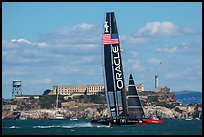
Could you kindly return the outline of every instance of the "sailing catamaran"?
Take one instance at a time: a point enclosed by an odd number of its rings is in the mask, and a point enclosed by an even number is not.
[[[60,112],[58,110],[58,102],[59,98],[58,100],[59,96],[58,92],[57,90],[56,97],[56,109],[55,107],[56,111],[54,113],[53,117],[48,119],[51,120],[65,120],[66,118],[65,119],[61,113],[60,115]]]
[[[162,121],[161,120],[157,120],[145,119],[144,113],[139,97],[137,93],[132,75],[130,75],[129,80],[129,86],[128,105],[127,102],[125,88],[125,84],[124,79],[122,63],[121,52],[119,40],[118,30],[117,29],[116,20],[114,12],[107,12],[106,15],[104,25],[104,30],[102,36],[103,44],[104,58],[104,62],[105,86],[105,91],[106,99],[108,106],[109,114],[109,118],[103,118],[92,120],[91,122],[95,124],[103,124],[108,125],[112,124],[125,125],[135,124],[148,123],[162,123]]]

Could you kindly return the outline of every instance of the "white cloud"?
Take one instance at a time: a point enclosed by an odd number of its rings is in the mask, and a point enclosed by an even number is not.
[[[131,71],[138,72],[142,72],[146,69],[144,67],[139,60],[132,59],[128,59],[126,67],[127,66],[128,66],[127,70],[128,69]]]
[[[79,24],[73,27],[81,30],[88,30],[94,28],[94,25],[93,24],[81,23],[83,24]]]
[[[33,43],[32,45],[35,45],[39,47],[48,47],[48,44],[45,42],[41,42],[37,43]]]
[[[4,48],[6,50],[12,49],[10,50],[15,50],[17,48],[17,44],[16,44],[13,42],[5,40],[2,40],[2,52]]]
[[[167,47],[163,48],[158,48],[157,47],[156,52],[165,53],[174,53],[178,52],[178,47]]]
[[[29,71],[23,67],[13,67],[9,69],[2,69],[2,75],[6,77],[5,78],[16,76],[20,76],[25,75],[29,73]]]
[[[51,84],[52,82],[52,80],[48,78],[44,78],[46,79],[35,80],[31,81],[30,84],[37,85]]]
[[[52,32],[44,34],[40,34],[40,36],[41,40],[49,44],[49,46],[51,49],[55,49],[55,51],[62,53],[65,51],[68,53],[79,53],[90,52],[90,50],[97,50],[97,46],[98,48],[100,44],[101,46],[101,32],[100,34],[101,29],[100,29],[96,26],[92,24],[82,23],[83,24],[78,24],[73,26],[69,28],[62,28]]]
[[[148,59],[148,62],[153,65],[157,65],[161,63],[161,60],[156,58],[152,58]]]
[[[40,47],[48,47],[48,44],[45,42],[35,42],[33,43],[28,40],[22,38],[20,39],[13,39],[9,42],[13,43],[18,44],[30,45],[34,45]]]
[[[4,78],[18,77],[21,76],[22,80],[27,81],[31,84],[35,85],[42,84],[44,87],[46,84],[59,83],[70,83],[74,81],[75,84],[78,80],[79,83],[88,82],[95,82],[96,77],[97,78],[102,81],[102,68],[101,47],[103,47],[101,43],[101,28],[91,24],[82,23],[69,28],[65,28],[59,29],[50,33],[44,34],[39,35],[40,41],[34,41],[32,42],[26,39],[14,39],[10,41],[2,41],[3,48],[2,57],[3,67],[3,71],[2,71]],[[148,39],[140,36],[133,36],[121,35],[121,48],[123,48],[125,52],[123,54],[124,58],[124,73],[128,72],[137,74],[136,77],[142,79],[143,81],[152,75],[156,67],[151,64],[157,64],[160,60],[155,58],[147,60],[148,62],[143,59],[151,55],[146,48],[142,47],[129,48],[128,46],[146,44]],[[180,45],[172,46],[161,47],[155,50],[158,53],[178,53],[190,50],[194,46],[190,46],[184,42]],[[156,31],[160,27],[158,27],[151,33],[155,35],[161,33],[168,33],[160,30]],[[44,76],[45,79],[40,80],[40,76]],[[199,69],[199,74],[203,73]],[[170,74],[166,77],[171,77]],[[41,48],[43,47],[50,47],[48,48]],[[176,70],[175,74],[179,72]],[[65,79],[61,79],[62,76]],[[187,71],[184,73],[187,74]]]
[[[121,35],[120,38],[122,44],[123,42],[127,44],[133,44],[138,45],[145,44],[146,43],[146,39],[142,37],[138,37],[132,36]]]
[[[136,34],[136,36],[178,36],[184,34],[194,34],[196,33],[193,29],[189,28],[183,28],[179,27],[171,22],[169,21],[162,22],[156,21],[158,22],[150,22],[146,23],[144,27],[139,30]]]
[[[190,54],[188,53],[197,54],[200,52],[198,45],[197,45],[194,43],[186,44],[188,43],[182,42],[181,44],[177,44],[173,46],[172,45],[168,46],[170,45],[166,45],[163,47],[157,48],[155,51],[155,52],[160,53],[174,54],[177,53],[186,53]]]
[[[11,42],[14,42],[22,44],[31,44],[31,42],[25,39],[12,39]]]
[[[200,59],[193,57],[195,58],[187,59],[184,61],[180,61],[176,63],[178,64],[172,64],[169,69],[169,71],[166,71],[165,77],[171,79],[186,80],[201,80],[202,78],[202,61],[201,57]]]
[[[139,57],[141,55],[139,53],[135,51],[132,51],[130,52],[133,58]]]
[[[17,66],[20,65],[32,65],[34,63],[40,63],[46,60],[46,58],[42,57],[41,52],[37,51],[33,49],[34,50],[22,49],[17,49],[13,50],[4,50],[2,54],[3,62],[4,63]]]
[[[55,31],[47,34],[50,36],[50,35],[54,36],[58,35],[62,36],[66,35],[67,37],[68,35],[71,36],[78,34],[76,35],[80,36],[83,34],[81,34],[82,32],[84,34],[84,33],[88,32],[90,33],[87,33],[87,37],[89,34],[93,35],[91,34],[95,34],[101,29],[98,29],[94,24],[80,23],[82,24],[78,24],[68,28],[67,27],[58,29]],[[86,37],[85,35],[83,36]],[[81,32],[81,33],[78,33],[80,32]],[[59,38],[58,36],[57,38]]]

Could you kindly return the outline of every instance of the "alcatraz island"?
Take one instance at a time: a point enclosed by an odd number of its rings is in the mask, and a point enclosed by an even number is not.
[[[13,83],[12,99],[2,99],[2,119],[50,119],[55,115],[56,111],[60,114],[67,119],[75,118],[80,119],[94,119],[100,117],[108,117],[108,109],[105,96],[104,88],[104,84],[82,85],[76,85],[78,86],[70,85],[55,85],[52,90],[46,89],[42,95],[26,95],[22,94],[21,87],[21,81],[15,80]],[[190,119],[197,118],[202,119],[202,104],[195,104],[183,105],[176,101],[176,95],[171,92],[170,88],[164,87],[163,88],[159,87],[158,78],[155,74],[155,89],[152,91],[144,91],[144,84],[135,84],[137,90],[144,110],[145,116],[150,118],[156,115],[158,117],[161,119]],[[126,93],[128,96],[128,86],[126,86]]]

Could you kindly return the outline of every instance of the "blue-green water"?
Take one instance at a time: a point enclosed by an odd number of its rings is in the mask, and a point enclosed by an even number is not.
[[[138,125],[114,126],[110,128],[110,127],[99,125],[101,126],[92,125],[89,120],[78,120],[74,121],[68,120],[60,120],[56,121],[50,120],[2,120],[2,134],[5,135],[202,135],[202,121],[200,120],[165,120],[164,119],[163,124],[154,124]]]

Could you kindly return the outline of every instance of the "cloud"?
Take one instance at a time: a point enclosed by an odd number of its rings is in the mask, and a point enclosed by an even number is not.
[[[131,36],[121,35],[120,37],[121,43],[125,43],[127,45],[131,44],[132,45],[138,45],[145,44],[147,42],[145,38],[141,37]]]
[[[11,42],[23,44],[31,44],[31,42],[25,39],[12,39]]]
[[[174,70],[165,74],[164,73],[164,77],[168,78],[170,80],[176,80],[174,79],[181,80],[185,80],[183,81],[192,80],[198,80],[200,79],[201,81],[202,77],[202,69],[200,64],[200,66],[196,65],[198,66],[185,66],[185,68],[177,68],[177,70]]]
[[[162,22],[156,21],[158,22],[150,22],[146,23],[144,27],[139,30],[136,34],[136,36],[177,36],[185,34],[196,34],[196,31],[190,28],[183,28],[179,27],[171,22],[169,21]]]
[[[78,24],[73,26],[69,28],[65,27],[66,28],[61,28],[49,33],[41,34],[39,35],[42,40],[43,41],[47,41],[48,43],[55,44],[67,45],[70,44],[82,44],[80,43],[87,44],[99,44],[101,41],[101,29],[100,29],[96,26],[92,24],[82,23],[83,24]]]
[[[12,42],[12,40],[8,41],[8,40],[2,40],[2,49],[4,49],[4,51],[7,50],[11,49],[11,50],[16,50],[17,47],[19,46],[15,42]],[[15,41],[16,39],[13,39],[13,41]],[[3,51],[3,50],[2,51]]]
[[[8,78],[8,77],[21,76],[25,75],[29,73],[29,71],[23,67],[11,67],[13,68],[3,69],[2,70],[2,75]]]
[[[133,50],[131,51],[130,52],[130,53],[133,59],[134,58],[141,56],[139,55],[141,54]]]
[[[45,42],[35,42],[33,43],[28,40],[22,38],[20,39],[12,39],[10,42],[17,44],[30,45],[38,46],[39,47],[48,47],[48,44]]]
[[[74,83],[78,84],[95,82],[97,80],[101,82],[103,80],[101,51],[102,47],[101,30],[100,28],[93,24],[81,23],[68,28],[63,28],[47,33],[38,35],[40,40],[31,42],[29,39],[21,38],[22,39],[2,40],[2,54],[3,78],[10,79],[14,77],[23,81],[28,81],[28,84],[36,85],[41,84],[41,86],[51,86],[46,84],[59,83],[67,84]],[[121,46],[124,50],[123,57],[124,67],[124,73],[132,73],[136,75],[136,79],[138,82],[147,80],[149,82],[144,86],[148,86],[151,81],[151,77],[154,73],[156,69],[156,64],[161,60],[158,58],[152,58],[145,60],[148,57],[152,57],[152,50],[150,46],[142,47],[129,47],[135,45],[147,44],[148,38],[142,36],[130,35],[121,35]],[[175,45],[167,45],[160,47],[154,47],[155,53],[167,53],[171,54],[175,53],[189,53],[193,49],[197,49],[194,53],[199,49],[201,53],[200,47],[195,47],[194,45],[183,42],[181,44]],[[172,71],[169,67],[166,71],[172,74],[177,74],[179,70]],[[173,61],[168,64],[168,67],[175,66]],[[199,76],[203,71],[199,70],[197,76]],[[158,35],[160,32],[154,32],[153,35]],[[164,60],[170,56],[164,56]],[[40,79],[42,75],[45,78]],[[185,57],[182,56],[180,60],[181,60]],[[175,30],[179,30],[178,26]],[[41,48],[43,47],[49,47],[47,48]],[[171,77],[170,75],[166,77]],[[169,80],[174,80],[173,78]],[[175,56],[179,57],[175,54]]]
[[[85,64],[87,65],[94,64],[98,63],[101,59],[99,55],[101,53],[100,37],[101,35],[95,33],[100,30],[94,25],[92,24],[81,23],[69,28],[65,28],[59,29],[50,33],[45,33],[47,34],[40,35],[41,42],[35,41],[37,42],[32,42],[26,39],[20,38],[22,39],[13,39],[9,41],[2,41],[3,47],[3,63],[8,65],[13,65],[21,67],[22,65],[31,66],[35,65],[44,66],[48,66],[53,67],[53,65],[63,66],[65,65],[80,66]],[[49,46],[49,48],[40,48],[42,47],[46,47]],[[36,45],[34,46],[26,46],[28,45]]]
[[[96,25],[84,23],[80,24],[78,24],[68,28],[68,27],[61,28],[56,30],[52,32],[41,34],[39,36],[41,40],[49,44],[49,52],[54,52],[55,54],[72,55],[85,55],[89,54],[94,55],[100,54],[100,48],[102,44],[101,33],[100,34],[101,29],[99,29]]]
[[[12,49],[14,50],[9,49],[5,49],[3,50],[2,55],[3,61],[2,59],[3,64],[8,65],[19,66],[20,64],[21,68],[23,66],[32,65],[30,66],[34,65],[38,65],[36,64],[43,65],[40,63],[46,63],[46,62],[48,58],[45,56],[47,56],[43,51],[39,51],[36,49],[30,48],[32,49],[26,48],[18,47],[20,48]],[[43,55],[44,54],[46,55]]]
[[[29,83],[33,85],[38,85],[51,84],[52,82],[52,80],[48,78],[44,78],[46,79],[34,80]]]
[[[157,47],[156,52],[163,53],[174,53],[178,52],[178,47],[167,47],[163,48],[158,48]]]
[[[80,31],[89,30],[95,27],[96,26],[92,24],[82,23],[83,24],[78,24],[73,27],[74,31],[75,29],[79,29]]]
[[[128,66],[127,69],[131,71],[140,72],[144,72],[145,70],[145,68],[139,60],[132,59],[128,59],[126,66]]]
[[[52,32],[44,34],[39,35],[39,41],[31,42],[30,40],[22,38],[19,39],[5,40],[2,41],[2,45],[3,51],[2,53],[3,71],[2,70],[3,76],[13,77],[12,76],[16,77],[21,76],[23,77],[28,76],[32,79],[38,79],[42,75],[54,79],[59,76],[63,76],[72,77],[78,75],[79,78],[83,76],[87,77],[94,76],[102,72],[98,66],[101,65],[101,48],[102,44],[100,44],[101,37],[100,31],[95,25],[91,24],[81,23],[83,24],[78,24],[69,28],[62,28]],[[34,80],[30,84],[45,83],[43,84],[50,83],[46,78],[42,81]],[[41,48],[48,46],[50,48]]]
[[[190,59],[188,56],[184,56],[187,57],[182,59],[180,58],[179,60],[178,55],[176,60],[173,61],[175,62],[170,62],[170,65],[169,63],[166,71],[164,71],[164,77],[168,79],[170,81],[174,80],[177,81],[182,81],[188,83],[194,83],[192,82],[201,83],[202,81],[202,61],[201,56],[199,59],[198,57],[194,55],[195,56],[190,56]]]
[[[187,43],[183,42],[180,44],[172,45],[168,46],[170,45],[165,45],[164,47],[160,47],[155,50],[156,53],[163,53],[170,54],[181,53],[186,54],[184,53],[188,54],[192,53],[193,54],[198,53],[200,52],[199,47],[200,46],[195,43]]]
[[[148,62],[153,65],[157,65],[161,63],[161,60],[156,58],[152,58],[148,59]]]
[[[22,65],[24,66],[39,63],[45,63],[46,59],[46,58],[43,57],[45,53],[42,52],[44,51],[39,51],[37,47],[36,48],[28,47],[30,46],[25,46],[15,45],[18,47],[14,48],[5,48],[6,46],[10,47],[10,46],[9,42],[5,47],[5,45],[3,46],[2,57],[3,58],[2,60],[3,64],[8,65],[13,65],[15,66]]]
[[[33,43],[33,45],[35,45],[39,47],[46,47],[50,46],[46,43],[44,42],[40,42],[38,43]]]

